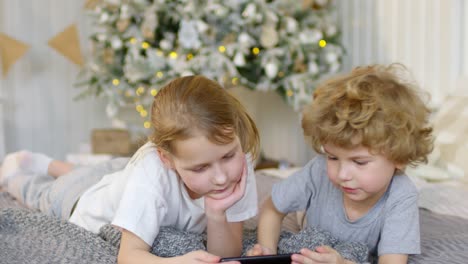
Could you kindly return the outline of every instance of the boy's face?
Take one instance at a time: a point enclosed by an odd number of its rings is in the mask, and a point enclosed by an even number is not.
[[[218,145],[211,142],[204,135],[198,135],[188,139],[175,141],[173,145],[174,154],[159,154],[165,164],[175,170],[179,175],[186,186],[189,194],[192,199],[196,199],[204,196],[208,196],[213,199],[223,199],[232,194],[236,185],[240,181],[245,165],[245,155],[242,150],[240,142],[237,137],[231,143],[223,145]]]
[[[350,149],[346,149],[330,144],[325,144],[324,148],[327,158],[327,171],[329,179],[334,183],[334,185],[342,191],[345,202],[358,203],[366,208],[372,207],[386,191],[394,174],[397,169],[403,168],[387,159],[384,155],[378,154],[371,154],[368,149],[362,146]]]

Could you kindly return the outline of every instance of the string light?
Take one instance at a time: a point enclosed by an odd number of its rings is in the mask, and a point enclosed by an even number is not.
[[[147,111],[143,109],[144,110],[140,111],[141,118],[142,117],[146,117],[148,115]]]
[[[145,121],[147,122],[144,122],[144,128],[148,128],[147,129],[151,127],[151,123],[149,121]]]
[[[224,53],[226,51],[226,47],[222,45],[218,47],[218,51],[222,53]]]
[[[172,52],[171,51],[169,55],[171,59],[176,59],[178,56],[177,52],[173,51]]]
[[[136,93],[138,96],[142,95],[144,93],[145,89],[145,88],[141,86],[137,88]]]
[[[114,79],[113,78],[112,83],[114,86],[118,86],[120,84],[120,80],[118,79]]]
[[[260,49],[258,47],[254,47],[252,50],[252,52],[254,55],[258,55],[260,53]]]
[[[138,112],[142,112],[140,111],[144,110],[143,106],[140,104],[139,103],[136,107],[136,111]]]
[[[287,92],[287,96],[289,97],[293,96],[293,91],[290,89],[288,89]]]
[[[319,41],[319,46],[323,48],[327,45],[327,42],[326,41],[322,39],[322,40]]]
[[[131,39],[129,40],[131,44],[136,44],[137,41],[136,38],[132,37],[133,38],[129,38]]]
[[[238,83],[238,79],[239,78],[235,77],[231,79],[233,80],[231,81],[233,85],[237,85]]]
[[[156,96],[158,92],[157,90],[153,88],[153,90],[152,88],[150,92],[152,96]]]
[[[142,43],[141,46],[143,49],[147,49],[151,46],[150,45],[149,43],[145,41],[145,42]]]
[[[156,74],[156,77],[161,78],[164,76],[164,73],[160,71],[159,70]]]
[[[192,53],[188,53],[190,54],[187,54],[186,58],[188,58],[186,59],[190,61],[192,58],[193,60],[193,56],[194,57]]]

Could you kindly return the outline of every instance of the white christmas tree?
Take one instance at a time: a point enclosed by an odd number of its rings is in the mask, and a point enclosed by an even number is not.
[[[91,37],[93,48],[92,55],[80,77],[84,90],[80,95],[105,96],[108,100],[108,115],[113,117],[122,106],[134,105],[142,118],[149,119],[149,108],[152,98],[163,85],[175,77],[196,74],[202,74],[225,85],[241,85],[256,90],[277,90],[287,102],[297,110],[310,101],[313,90],[318,79],[339,70],[344,51],[339,41],[339,32],[335,22],[333,2],[325,0],[275,0],[125,0],[101,0],[89,11],[95,30]],[[144,126],[149,127],[150,122],[146,122]]]

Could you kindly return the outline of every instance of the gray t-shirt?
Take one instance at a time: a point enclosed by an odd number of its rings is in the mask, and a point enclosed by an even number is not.
[[[340,241],[347,241],[360,242],[368,245],[371,255],[378,256],[385,254],[420,254],[420,241],[419,212],[417,204],[418,192],[411,180],[405,175],[395,175],[387,191],[373,207],[366,214],[356,221],[350,221],[346,215],[343,203],[342,192],[332,184],[327,175],[325,156],[319,155],[311,161],[303,168],[283,181],[276,183],[272,190],[272,200],[277,210],[283,213],[306,210],[307,224],[329,232]]]

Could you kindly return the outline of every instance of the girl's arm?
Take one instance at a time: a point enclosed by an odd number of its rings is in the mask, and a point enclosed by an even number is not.
[[[150,253],[150,246],[145,243],[141,238],[126,230],[122,230],[122,235],[120,247],[118,255],[118,263],[121,264],[131,263],[140,264],[169,264],[192,263],[219,263],[220,257],[210,254],[205,251],[194,251],[179,257],[165,258],[159,257]]]
[[[225,214],[218,217],[210,216],[207,220],[207,250],[211,253],[223,257],[229,257],[240,256],[242,252],[242,240],[243,222],[227,222]]]
[[[281,229],[281,225],[286,214],[279,212],[274,205],[270,195],[264,203],[263,203],[259,218],[258,229],[258,242],[262,248],[266,248],[268,254],[276,254],[279,237]],[[264,252],[260,252],[260,254],[265,254]]]

